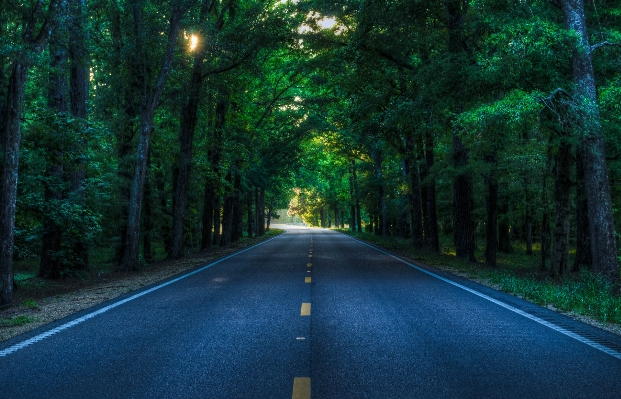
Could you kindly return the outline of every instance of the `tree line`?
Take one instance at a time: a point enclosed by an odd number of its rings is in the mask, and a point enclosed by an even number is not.
[[[1,2],[0,7],[0,30],[2,58],[0,65],[0,111],[2,115],[2,187],[0,227],[0,304],[12,303],[14,259],[40,258],[39,277],[54,279],[88,270],[93,248],[113,247],[119,271],[131,271],[153,261],[156,249],[161,247],[169,259],[180,259],[190,249],[206,249],[238,240],[242,235],[261,236],[269,226],[270,212],[286,203],[287,182],[300,161],[299,146],[314,125],[301,106],[292,107],[297,93],[309,85],[313,64],[305,61],[296,30],[305,16],[295,12],[293,3],[274,1],[208,0],[128,1],[79,0]]]
[[[619,74],[620,14],[614,1],[552,0],[518,1],[476,0],[334,0],[265,1],[245,0],[87,0],[32,0],[0,3],[0,125],[1,136],[0,257],[0,304],[12,303],[14,259],[38,257],[40,277],[55,278],[88,270],[93,249],[113,247],[118,271],[132,271],[151,261],[160,249],[170,259],[265,232],[276,210],[288,206],[312,225],[345,227],[410,238],[413,246],[440,252],[441,235],[452,234],[455,255],[474,262],[477,237],[485,237],[485,263],[495,266],[497,251],[512,251],[512,237],[523,239],[530,254],[539,245],[542,267],[557,277],[584,266],[617,280],[619,275],[615,224],[619,207]],[[575,262],[569,265],[570,243],[576,247]]]
[[[610,1],[555,0],[517,1],[413,1],[317,1],[315,7],[335,16],[339,24],[321,39],[327,80],[323,91],[333,100],[326,114],[333,132],[314,142],[309,152],[320,159],[302,171],[297,192],[290,204],[290,213],[302,215],[308,223],[325,226],[346,222],[353,231],[365,229],[386,236],[410,237],[413,246],[440,252],[441,236],[452,234],[452,249],[457,257],[496,266],[497,251],[513,252],[512,239],[521,239],[529,255],[540,248],[541,268],[556,278],[584,267],[619,281],[619,269],[616,226],[619,222],[619,66],[620,37],[618,3]],[[474,257],[479,238],[485,238],[484,260]],[[570,252],[575,251],[574,262],[570,265]]]

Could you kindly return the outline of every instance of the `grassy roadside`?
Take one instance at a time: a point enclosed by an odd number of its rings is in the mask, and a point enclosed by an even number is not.
[[[537,304],[575,316],[580,315],[610,326],[612,331],[617,332],[621,326],[621,296],[608,280],[585,270],[562,279],[551,279],[546,271],[540,270],[541,253],[535,249],[533,255],[526,255],[523,248],[515,247],[512,254],[498,253],[498,267],[493,268],[480,263],[472,263],[458,259],[451,254],[450,237],[442,237],[441,254],[425,250],[414,249],[409,240],[401,239],[394,237],[386,238],[370,233],[353,233],[349,231],[339,230],[344,233],[420,262],[434,266],[517,296]],[[484,242],[476,252],[477,259],[484,259]]]
[[[214,246],[206,251],[191,251],[184,259],[172,261],[163,259],[163,252],[156,262],[143,266],[140,271],[128,273],[115,273],[115,264],[99,252],[93,255],[90,271],[78,274],[67,274],[59,280],[46,280],[36,277],[38,262],[32,259],[17,265],[15,272],[16,288],[14,292],[14,302],[12,306],[0,309],[0,342],[7,339],[68,315],[162,280],[195,267],[207,264],[219,258],[227,256],[281,234],[283,230],[272,228],[264,236],[251,238],[245,237],[224,247]]]

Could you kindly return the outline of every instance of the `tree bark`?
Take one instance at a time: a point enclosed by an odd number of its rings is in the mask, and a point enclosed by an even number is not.
[[[405,164],[409,180],[410,192],[408,197],[410,205],[411,211],[412,241],[414,248],[422,248],[424,245],[421,190],[419,167],[419,159],[415,154],[414,144],[410,144],[410,147],[408,153],[411,158],[406,158]]]
[[[358,185],[355,159],[352,159],[352,175],[354,184],[355,204],[355,211],[356,215],[357,229],[358,233],[362,232],[361,208],[360,202]]]
[[[153,198],[151,186],[148,176],[147,177],[145,183],[144,205],[143,224],[144,228],[143,241],[143,258],[147,264],[153,263],[153,245],[152,247],[154,224],[152,214],[152,206]],[[150,159],[147,164],[150,166]]]
[[[253,237],[253,220],[254,220],[252,208],[252,191],[249,191],[247,194],[247,226],[248,237],[251,238]]]
[[[85,6],[85,0],[69,0],[69,9],[70,13],[69,28],[70,90],[70,111],[72,116],[81,122],[82,126],[86,128],[87,118],[87,108],[89,81],[88,56],[86,46],[86,36],[83,21],[85,17],[83,10]],[[71,164],[70,175],[70,194],[83,211],[86,207],[86,192],[84,187],[86,176],[86,163],[88,148],[87,135],[80,131],[73,149],[75,161]],[[87,226],[83,225],[80,229],[81,237],[74,237],[71,252],[73,261],[71,265],[72,269],[89,270],[89,244],[85,239]]]
[[[372,148],[370,152],[371,158],[372,158],[375,171],[375,176],[377,181],[377,185],[379,201],[379,211],[380,209],[379,218],[379,232],[383,237],[387,237],[387,207],[386,200],[384,183],[382,173],[382,162],[383,162],[381,150],[376,148]]]
[[[548,201],[548,181],[547,177],[551,168],[553,156],[552,155],[552,135],[550,138],[547,148],[547,164],[546,169],[542,177],[542,215],[541,238],[541,263],[540,270],[547,270],[546,260],[549,256],[550,248],[550,238],[551,234],[550,229],[550,211]]]
[[[513,253],[513,248],[511,242],[511,226],[509,216],[509,198],[506,193],[501,196],[499,203],[498,243],[498,247],[501,252],[508,253]]]
[[[472,198],[472,183],[471,178],[467,172],[460,172],[459,169],[465,167],[468,162],[468,152],[461,140],[457,132],[453,132],[454,160],[454,166],[459,170],[454,182],[454,222],[455,226],[454,241],[457,257],[473,262],[477,262],[474,253],[475,248],[474,241],[474,224],[472,218],[473,199]]]
[[[585,175],[589,177],[585,183],[591,241],[591,249],[593,270],[615,280],[619,279],[619,263],[617,257],[617,248],[610,190],[601,125],[594,72],[592,62],[592,52],[588,34],[583,0],[560,0],[561,7],[565,20],[566,28],[577,33],[579,37],[577,45],[573,52],[571,64],[573,81],[575,86],[574,93],[575,106],[578,110],[576,115],[575,132],[579,137],[585,169]]]
[[[338,228],[339,226],[338,208],[338,207],[336,204],[334,209],[335,221],[335,227]]]
[[[423,209],[424,231],[424,239],[425,246],[435,252],[440,252],[436,202],[435,178],[429,175],[434,163],[434,142],[432,134],[426,131],[425,142],[425,147],[424,152],[425,162],[421,171],[421,180],[427,180],[427,183],[423,185],[421,192],[421,196],[424,201]]]
[[[188,204],[188,193],[193,155],[193,146],[196,127],[198,120],[198,109],[201,98],[201,93],[204,81],[203,70],[203,64],[208,50],[206,30],[202,29],[197,34],[204,39],[198,43],[195,53],[192,71],[187,89],[187,100],[185,105],[182,109],[179,137],[180,151],[178,162],[179,168],[178,180],[174,194],[174,202],[171,247],[168,255],[168,259],[178,259],[183,257],[183,235]],[[210,1],[203,0],[201,8],[199,20],[204,22],[210,7]],[[224,22],[222,15],[218,20],[216,29],[220,30]],[[226,12],[232,1],[230,1],[222,12]]]
[[[146,164],[150,143],[151,134],[153,129],[153,120],[155,111],[172,67],[180,21],[183,11],[180,7],[174,6],[170,22],[167,47],[157,79],[153,87],[149,89],[146,73],[142,70],[143,90],[143,96],[141,102],[139,137],[135,165],[134,174],[130,188],[130,196],[126,237],[123,257],[117,271],[130,271],[139,269],[138,259],[140,231],[140,218],[141,208],[144,191],[144,183],[146,172]],[[142,15],[141,5],[137,3],[134,7],[134,20],[137,31],[140,27]],[[140,42],[139,32],[136,39]],[[140,49],[140,44],[136,47]]]
[[[183,255],[183,235],[187,208],[188,192],[193,154],[193,146],[195,129],[198,121],[198,109],[203,80],[202,75],[202,66],[206,50],[206,46],[202,46],[197,53],[194,60],[194,65],[191,77],[190,82],[187,88],[188,92],[188,99],[182,110],[181,122],[179,135],[180,151],[178,162],[179,168],[178,177],[174,197],[173,222],[172,226],[171,247],[167,257],[170,259],[180,259]]]
[[[486,239],[486,248],[485,252],[486,264],[490,266],[496,266],[498,242],[498,183],[494,177],[487,178],[488,187],[487,210]]]
[[[554,196],[555,206],[555,218],[552,247],[550,272],[553,277],[565,276],[568,270],[569,258],[569,240],[570,220],[571,204],[570,199],[571,179],[570,175],[571,171],[571,146],[567,141],[565,137],[561,137],[562,140],[557,151],[554,170],[555,178]]]
[[[259,190],[259,208],[257,212],[258,216],[259,224],[258,228],[259,236],[263,236],[265,233],[265,189],[261,187]]]
[[[529,205],[526,209],[525,224],[524,229],[525,227],[526,243],[526,255],[533,255],[533,244],[532,219],[531,212],[532,214],[532,209]]]
[[[211,182],[207,181],[205,185],[204,194],[204,202],[202,218],[202,229],[201,250],[205,251],[212,246],[212,242],[213,214],[214,214],[213,205],[214,201],[213,194],[213,188]]]
[[[352,158],[351,161],[352,164],[349,169],[350,173],[349,181],[350,187],[350,219],[349,223],[351,232],[356,232],[356,227],[355,204],[355,197],[354,176],[353,176],[355,165],[355,159]]]
[[[25,88],[32,55],[40,53],[47,43],[55,25],[55,14],[60,0],[51,0],[46,15],[42,15],[38,9],[33,12],[23,24],[24,30],[22,37],[24,49],[13,62],[7,90],[7,99],[5,105],[3,139],[2,180],[0,189],[0,305],[11,304],[13,297],[13,266],[14,234],[19,157],[19,150],[21,139],[21,118]],[[35,27],[44,21],[38,33],[35,35]],[[37,8],[41,6],[38,2]]]
[[[266,231],[269,231],[271,222],[272,213],[272,209],[271,204],[268,208],[266,222]]]
[[[213,210],[213,245],[219,245],[221,240],[221,214],[222,210],[221,203],[221,196],[218,194],[214,196],[214,201],[212,206]]]
[[[61,277],[61,271],[63,263],[67,263],[69,257],[61,251],[62,238],[62,229],[57,219],[53,217],[63,198],[63,172],[64,168],[63,157],[65,150],[62,137],[63,131],[51,131],[47,142],[49,145],[47,149],[47,163],[44,182],[45,190],[45,207],[50,210],[43,215],[43,225],[42,246],[38,276],[48,279],[57,279]],[[50,38],[49,50],[50,54],[50,65],[48,96],[47,102],[50,110],[54,111],[57,118],[65,118],[69,110],[69,89],[67,81],[68,71],[68,56],[66,34],[67,7],[64,1],[59,6],[58,18],[59,22],[56,29]]]
[[[579,272],[581,265],[590,269],[592,265],[592,260],[588,211],[588,207],[585,189],[585,167],[582,155],[582,149],[578,148],[576,152],[576,234],[577,236],[575,260],[571,268],[571,272]]]

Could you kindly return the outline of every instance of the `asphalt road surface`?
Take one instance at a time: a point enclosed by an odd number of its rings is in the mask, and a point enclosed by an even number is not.
[[[621,398],[621,339],[617,336],[567,318],[521,300],[434,269],[419,267],[333,231],[286,226],[287,233],[243,252],[187,274],[103,304],[0,344],[0,399],[21,398],[321,398]]]

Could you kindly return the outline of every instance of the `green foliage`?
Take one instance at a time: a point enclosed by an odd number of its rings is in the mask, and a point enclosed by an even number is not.
[[[0,318],[0,327],[13,327],[22,325],[32,323],[37,321],[37,319],[26,315],[21,315],[11,318]]]
[[[24,299],[20,304],[20,306],[26,307],[32,310],[34,310],[38,309],[39,305],[35,300],[31,299]]]

